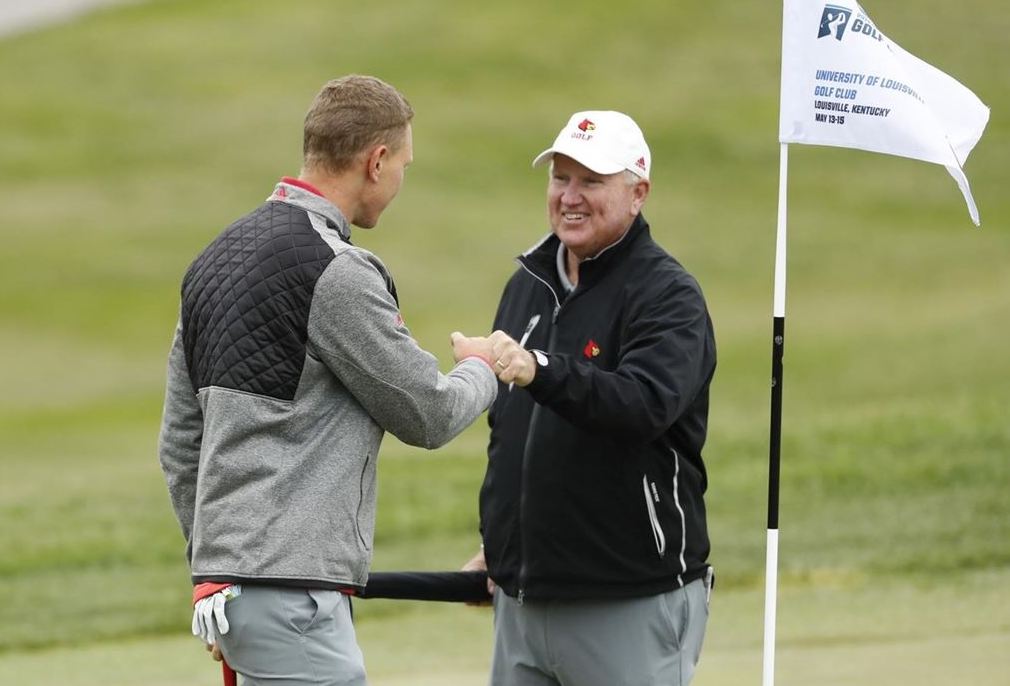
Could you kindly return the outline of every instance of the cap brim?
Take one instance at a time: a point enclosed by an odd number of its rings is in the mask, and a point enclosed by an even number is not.
[[[556,145],[539,154],[532,162],[533,167],[539,166],[550,160],[556,154],[565,155],[594,172],[604,175],[611,175],[625,170],[624,166],[611,160],[601,159],[591,154],[591,152],[583,147],[574,148],[562,145]]]
[[[553,157],[554,152],[554,148],[549,148],[542,152],[533,159],[532,163],[532,167],[537,167],[543,165]]]

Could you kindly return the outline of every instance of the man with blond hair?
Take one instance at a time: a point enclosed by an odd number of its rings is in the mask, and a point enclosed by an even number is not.
[[[386,430],[411,445],[435,448],[455,437],[490,405],[498,389],[487,339],[451,335],[455,366],[447,375],[439,372],[436,358],[419,347],[403,323],[392,278],[378,257],[350,243],[350,226],[373,228],[400,188],[412,155],[411,106],[397,90],[373,76],[349,76],[326,83],[314,100],[304,122],[303,168],[297,178],[283,177],[263,204],[228,227],[193,261],[182,282],[180,316],[170,354],[159,454],[174,509],[186,540],[196,604],[192,629],[209,645],[215,644],[248,685],[365,684],[365,673],[346,598],[365,586],[372,554],[378,448]]]

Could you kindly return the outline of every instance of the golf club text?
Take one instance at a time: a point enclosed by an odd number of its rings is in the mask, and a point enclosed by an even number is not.
[[[824,86],[815,86],[814,95],[822,97],[833,97],[842,99],[855,100],[857,96],[857,89],[840,88]]]

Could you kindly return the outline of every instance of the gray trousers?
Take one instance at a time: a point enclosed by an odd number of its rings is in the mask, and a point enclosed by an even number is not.
[[[243,677],[240,682],[244,686],[365,686],[366,680],[362,654],[356,640],[348,599],[337,591],[244,585],[242,594],[226,603],[226,616],[230,625],[229,633],[218,637],[222,653],[229,664]]]
[[[684,587],[660,595],[637,598],[599,601],[526,601],[521,605],[498,589],[494,598],[494,646],[490,686],[686,686],[690,681],[699,658],[708,616],[708,589],[705,580],[697,580]]]

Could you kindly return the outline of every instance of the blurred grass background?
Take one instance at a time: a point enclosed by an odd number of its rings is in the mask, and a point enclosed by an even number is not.
[[[404,316],[414,335],[449,367],[448,332],[486,332],[513,257],[545,234],[544,173],[528,166],[574,110],[623,109],[639,121],[654,152],[653,192],[645,211],[659,240],[697,276],[708,297],[720,349],[708,444],[710,526],[719,584],[698,684],[758,683],[760,675],[772,278],[778,163],[777,129],[780,8],[776,2],[476,3],[448,0],[387,3],[158,0],[95,12],[77,21],[0,40],[0,238],[0,543],[0,683],[137,683],[123,665],[145,665],[145,683],[216,683],[216,673],[188,633],[188,574],[155,454],[165,361],[178,306],[178,283],[191,258],[225,225],[263,200],[279,176],[298,172],[303,113],[322,82],[348,72],[373,73],[400,87],[415,107],[415,160],[401,194],[374,231],[355,231],[355,241],[382,256],[397,280]],[[996,0],[945,3],[896,0],[865,7],[895,42],[970,86],[994,110],[987,130],[966,167],[985,227],[974,231],[956,186],[940,166],[838,149],[791,147],[789,277],[781,527],[780,683],[1004,683],[1010,668],[1010,361],[1006,343],[1010,330],[1010,201],[1004,188],[1010,152],[1010,65],[1005,45],[1010,16]],[[455,569],[477,549],[476,496],[483,470],[486,426],[481,421],[440,452],[424,453],[387,438],[381,454],[375,569]],[[358,602],[359,630],[375,684],[483,683],[490,638],[488,615],[465,608]]]

